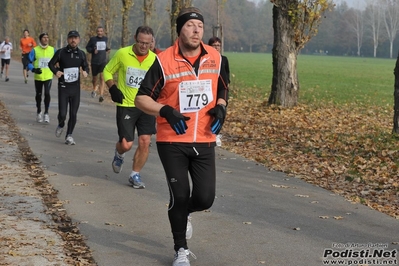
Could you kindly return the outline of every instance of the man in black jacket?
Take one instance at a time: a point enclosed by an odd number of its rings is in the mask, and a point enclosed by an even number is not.
[[[67,40],[68,44],[67,46],[56,51],[56,52],[48,64],[50,69],[58,78],[58,104],[59,108],[58,119],[58,125],[55,133],[56,137],[60,137],[64,129],[68,106],[69,104],[69,118],[65,141],[65,144],[70,145],[76,145],[72,135],[77,119],[77,113],[80,103],[80,81],[81,67],[83,77],[87,77],[89,70],[85,53],[77,47],[80,41],[80,36],[78,32],[73,30],[68,33]]]
[[[104,85],[103,70],[107,62],[107,53],[109,53],[110,49],[107,45],[108,39],[104,34],[104,29],[101,25],[97,29],[97,36],[91,37],[89,41],[86,46],[87,52],[91,54],[91,64],[92,80],[93,90],[91,94],[93,98],[96,96],[96,91],[97,81],[99,80],[98,86],[100,95],[99,98],[99,102],[103,102]]]

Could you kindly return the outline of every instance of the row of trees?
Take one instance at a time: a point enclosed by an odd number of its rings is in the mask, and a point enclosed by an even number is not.
[[[157,34],[162,35],[162,37],[170,36],[171,28],[168,22],[168,17],[173,15],[172,9],[178,10],[183,6],[191,5],[191,0],[175,0],[170,2],[158,0],[104,0],[100,1],[88,0],[72,0],[68,1],[56,0],[37,0],[35,1],[23,0],[18,1],[18,5],[12,0],[0,0],[0,5],[2,8],[0,11],[0,32],[1,36],[9,36],[14,43],[18,43],[24,29],[29,29],[31,36],[37,36],[42,32],[48,32],[50,35],[50,42],[57,47],[65,46],[65,37],[68,31],[74,29],[80,32],[83,43],[95,34],[97,26],[102,25],[109,38],[111,46],[115,49],[133,42],[133,37],[135,29],[139,26],[144,24],[153,27]]]
[[[17,6],[12,0],[0,0],[0,5],[5,6],[0,12],[3,34],[7,33],[13,41],[18,40],[24,28],[30,28],[34,37],[46,30],[55,46],[59,47],[65,44],[65,33],[72,29],[80,30],[83,44],[93,35],[98,25],[103,25],[114,49],[132,43],[134,31],[138,26],[145,24],[153,27],[158,42],[163,48],[168,46],[176,39],[175,24],[177,13],[184,6],[195,5],[203,11],[205,19],[205,41],[215,33],[222,35],[225,51],[273,51],[273,76],[272,89],[268,103],[291,107],[297,104],[300,86],[296,69],[297,57],[300,51],[324,50],[328,50],[332,53],[339,53],[344,47],[348,53],[351,40],[356,39],[357,55],[361,55],[361,48],[363,43],[366,25],[370,26],[373,39],[374,56],[378,55],[376,50],[384,39],[379,23],[384,23],[390,45],[390,56],[392,57],[394,42],[399,21],[397,14],[399,7],[395,0],[376,0],[370,3],[364,11],[352,9],[345,4],[335,7],[333,0],[263,0],[256,3],[245,0],[135,0],[72,0],[68,1],[56,0],[20,0]],[[330,45],[338,41],[340,49]],[[318,28],[321,20],[325,28]]]
[[[175,37],[173,17],[180,6],[192,4],[200,8],[204,13],[206,28],[205,41],[211,37],[217,29],[223,33],[224,43],[224,50],[240,52],[271,52],[273,44],[273,3],[269,0],[263,0],[256,2],[244,0],[172,0],[105,0],[101,1],[89,0],[38,0],[34,1],[20,0],[17,6],[13,0],[0,0],[0,6],[5,7],[0,10],[0,38],[9,35],[14,43],[18,42],[24,28],[28,28],[33,36],[37,36],[43,31],[49,32],[54,45],[59,46],[65,43],[65,34],[72,29],[78,29],[83,36],[83,42],[95,33],[95,29],[99,24],[104,26],[113,48],[118,48],[133,41],[133,36],[135,28],[142,24],[150,25],[155,30],[158,46],[167,47]],[[330,11],[326,13],[316,36],[310,40],[303,49],[301,53],[327,53],[333,55],[350,55],[354,56],[395,57],[396,52],[399,42],[397,35],[399,28],[399,2],[392,0],[370,0],[365,7],[361,9],[351,8],[345,3],[337,5]],[[309,0],[300,2],[314,2]]]
[[[366,3],[365,8],[361,9],[349,8],[346,3],[336,6],[335,9],[327,14],[320,27],[318,36],[313,39],[306,48],[312,52],[317,50],[328,51],[332,54],[377,57],[387,57],[391,58],[396,57],[396,52],[398,45],[398,40],[397,35],[399,28],[399,2],[394,0],[371,0]]]
[[[182,6],[194,5],[200,8],[204,14],[206,31],[205,41],[214,35],[218,22],[220,27],[219,32],[223,32],[225,49],[231,51],[252,51],[262,52],[271,51],[271,47],[273,35],[272,30],[271,3],[265,0],[257,5],[247,0],[201,0],[108,0],[99,1],[91,0],[38,0],[34,1],[20,0],[17,6],[13,0],[0,0],[0,6],[6,7],[0,10],[0,37],[9,36],[14,43],[18,42],[24,29],[29,29],[32,36],[38,36],[41,32],[46,31],[50,34],[50,40],[54,46],[60,47],[65,44],[65,34],[72,29],[78,30],[81,34],[83,42],[93,35],[98,24],[103,26],[110,41],[110,45],[115,49],[133,42],[134,31],[139,26],[144,24],[150,26],[154,29],[158,45],[163,48],[169,46],[176,37],[175,26],[175,20],[178,12]],[[268,25],[266,31],[264,25]]]

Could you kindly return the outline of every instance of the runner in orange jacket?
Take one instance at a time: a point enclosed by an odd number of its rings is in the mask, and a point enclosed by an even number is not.
[[[29,36],[29,30],[25,29],[23,32],[23,36],[20,40],[20,48],[22,52],[23,75],[24,77],[25,84],[27,83],[28,71],[28,64],[30,63],[29,58],[29,54],[32,49],[37,45],[35,41],[32,37]]]
[[[223,125],[226,114],[226,107],[228,99],[228,88],[226,71],[221,66],[221,56],[219,52],[202,42],[204,31],[204,20],[200,10],[194,7],[181,9],[176,22],[178,37],[174,45],[157,55],[157,59],[148,71],[138,91],[135,101],[137,107],[148,114],[157,116],[157,132],[156,139],[158,154],[163,165],[170,194],[168,213],[174,244],[175,255],[172,266],[190,266],[189,257],[192,253],[188,247],[187,240],[192,236],[191,213],[205,210],[211,207],[215,199],[216,168],[215,155],[216,137]],[[193,183],[191,187],[189,177]]]

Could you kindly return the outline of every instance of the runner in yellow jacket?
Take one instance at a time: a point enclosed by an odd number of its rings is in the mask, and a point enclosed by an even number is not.
[[[28,57],[29,59],[28,69],[34,73],[35,73],[34,78],[36,95],[35,96],[37,112],[36,119],[37,122],[42,123],[43,121],[46,123],[50,123],[49,108],[51,99],[50,92],[51,87],[52,83],[53,75],[52,71],[49,69],[48,64],[51,59],[55,53],[55,48],[49,45],[49,37],[47,33],[41,33],[39,36],[39,45],[33,48],[30,52]],[[41,110],[41,105],[43,90],[44,87],[44,116]]]
[[[156,56],[149,48],[153,40],[153,30],[147,26],[138,27],[134,36],[135,42],[133,45],[119,49],[105,67],[103,73],[105,81],[109,89],[112,99],[116,104],[116,117],[119,139],[116,146],[112,167],[115,173],[120,173],[123,165],[125,153],[131,149],[133,145],[135,129],[137,128],[138,140],[138,146],[135,152],[133,161],[132,170],[128,180],[135,189],[145,188],[145,184],[141,180],[140,172],[147,160],[149,152],[149,147],[151,140],[151,135],[156,133],[155,122],[155,117],[147,114],[135,107],[134,101],[140,85],[147,71],[155,60]],[[118,77],[117,82],[114,81],[113,75],[118,72]]]

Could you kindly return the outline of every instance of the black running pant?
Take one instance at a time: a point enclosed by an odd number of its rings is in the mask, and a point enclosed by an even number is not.
[[[197,211],[202,211],[211,207],[214,201],[215,195],[216,178],[215,159],[215,152],[214,147],[210,147],[204,144],[199,144],[198,146],[194,143],[190,146],[171,144],[157,143],[157,147],[159,156],[164,168],[170,193],[170,198],[168,214],[174,240],[174,247],[176,251],[182,247],[187,249],[186,232],[187,220],[188,214]],[[193,187],[190,194],[189,173],[191,178]]]
[[[29,58],[29,51],[28,53],[22,54],[22,60],[21,60],[23,65],[23,69],[26,69],[28,72],[29,68],[28,70],[28,64],[30,63]]]
[[[66,135],[70,135],[72,134],[77,121],[77,113],[79,108],[80,102],[80,86],[66,86],[62,84],[58,86],[58,103],[59,107],[58,120],[60,127],[64,127],[67,113],[68,106],[69,104],[69,117],[67,130]]]
[[[37,113],[41,113],[41,104],[42,98],[43,88],[44,86],[44,101],[45,113],[48,113],[51,97],[50,96],[50,91],[52,83],[52,80],[48,80],[44,81],[35,80],[35,86],[36,94],[35,99],[36,101]]]

